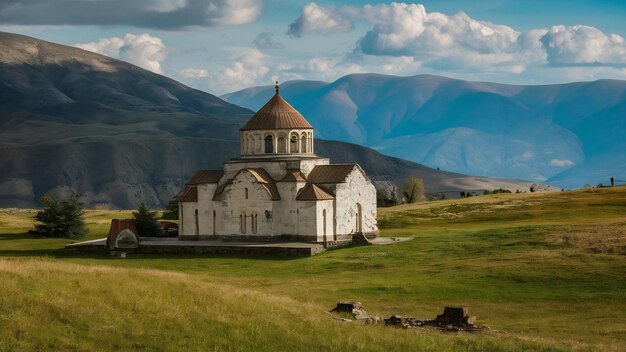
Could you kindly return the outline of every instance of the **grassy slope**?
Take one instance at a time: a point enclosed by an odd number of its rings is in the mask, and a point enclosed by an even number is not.
[[[369,246],[331,251],[312,258],[290,259],[173,256],[166,258],[154,256],[132,256],[125,260],[104,256],[66,256],[58,250],[67,240],[27,238],[23,233],[32,224],[28,214],[0,214],[0,255],[7,257],[0,260],[0,294],[0,349],[109,349],[117,347],[139,349],[202,349],[403,350],[495,350],[582,349],[623,350],[626,346],[626,221],[626,186],[610,189],[542,194],[496,195],[405,206],[379,210],[380,224],[384,236],[413,235],[415,240],[387,246]],[[480,324],[486,324],[498,331],[480,335],[452,335],[352,325],[332,320],[324,311],[343,299],[362,300],[369,312],[385,317],[394,313],[431,319],[447,304],[467,305]],[[105,234],[109,217],[128,216],[128,212],[89,212],[90,239]]]

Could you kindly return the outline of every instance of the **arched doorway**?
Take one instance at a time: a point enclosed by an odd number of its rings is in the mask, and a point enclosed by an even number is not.
[[[362,207],[360,203],[357,203],[356,222],[356,231],[357,233],[361,233],[363,232],[362,225]]]
[[[322,213],[323,219],[323,236],[324,242],[327,242],[327,213],[325,208]]]
[[[211,234],[216,235],[216,212],[217,211],[213,210],[213,224],[212,222],[213,226],[213,233]]]

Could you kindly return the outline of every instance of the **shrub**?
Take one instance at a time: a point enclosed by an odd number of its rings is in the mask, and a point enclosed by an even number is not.
[[[424,199],[424,184],[422,179],[412,176],[407,179],[403,188],[403,194],[405,198],[407,203],[413,203],[420,199]]]
[[[83,215],[84,214],[82,201],[81,203],[75,194],[63,200],[58,200],[53,197],[44,196],[40,200],[46,207],[35,215],[35,220],[40,223],[35,225],[35,233],[45,237],[55,237],[76,238],[84,236],[88,231],[85,225]]]

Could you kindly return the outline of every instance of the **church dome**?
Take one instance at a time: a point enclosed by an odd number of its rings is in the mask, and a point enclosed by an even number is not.
[[[309,122],[293,107],[279,95],[278,85],[276,85],[276,94],[255,114],[252,117],[241,129],[242,131],[259,130],[294,129],[313,129]]]

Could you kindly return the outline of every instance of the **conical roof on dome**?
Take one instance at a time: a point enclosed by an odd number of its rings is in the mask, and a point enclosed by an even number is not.
[[[277,93],[255,114],[251,118],[244,126],[241,130],[287,129],[313,129],[309,122],[294,108]]]

